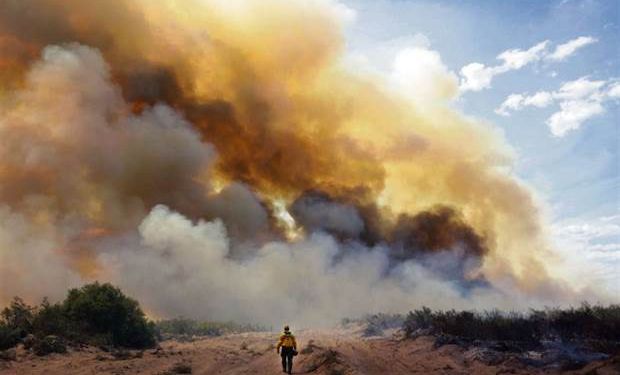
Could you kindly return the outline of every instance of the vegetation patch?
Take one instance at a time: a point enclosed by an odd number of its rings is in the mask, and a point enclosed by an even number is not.
[[[137,301],[124,295],[121,290],[109,284],[100,284],[96,282],[77,289],[71,289],[64,301],[54,304],[49,303],[46,299],[38,306],[28,306],[20,297],[15,297],[9,306],[3,309],[0,315],[0,350],[12,347],[23,341],[25,346],[32,349],[39,355],[66,351],[65,342],[83,343],[101,346],[136,348],[145,348],[154,346],[156,342],[155,324],[147,320]]]
[[[403,324],[403,329],[407,338],[414,338],[421,335],[433,335],[437,337],[438,346],[448,343],[454,344],[481,341],[489,343],[498,351],[514,351],[531,349],[550,342],[583,346],[604,353],[617,353],[620,349],[620,305],[594,306],[585,303],[577,308],[534,310],[524,313],[492,311],[482,312],[448,310],[449,311],[434,311],[426,307],[409,312]]]
[[[352,324],[362,324],[363,326],[362,336],[366,337],[377,336],[381,336],[384,334],[384,330],[391,329],[397,329],[402,327],[406,316],[399,314],[377,313],[379,314],[369,314],[357,319],[346,318],[341,321],[341,326],[346,327]]]
[[[182,340],[194,337],[213,336],[219,336],[224,334],[250,332],[265,331],[268,329],[259,325],[247,324],[240,324],[233,322],[223,322],[201,321],[181,317],[177,318],[159,321],[155,324],[157,333],[164,339],[174,338]]]

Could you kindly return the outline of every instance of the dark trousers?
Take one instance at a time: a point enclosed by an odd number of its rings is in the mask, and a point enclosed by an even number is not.
[[[282,347],[281,350],[281,354],[283,371],[285,371],[289,373],[289,375],[292,371],[293,361],[293,355],[294,349],[291,347]]]

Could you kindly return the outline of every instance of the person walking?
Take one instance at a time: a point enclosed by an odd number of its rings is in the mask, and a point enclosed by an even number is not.
[[[297,355],[297,346],[296,341],[294,335],[290,331],[289,325],[284,327],[284,332],[280,337],[276,349],[277,353],[281,355],[283,372],[290,374],[292,373],[293,360],[293,356]]]

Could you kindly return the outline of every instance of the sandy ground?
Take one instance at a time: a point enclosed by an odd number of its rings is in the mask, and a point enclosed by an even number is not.
[[[199,339],[192,342],[163,341],[159,350],[133,351],[129,359],[116,359],[112,355],[97,348],[88,347],[78,350],[71,349],[68,354],[54,354],[44,357],[38,357],[19,348],[17,361],[0,363],[0,375],[19,374],[81,374],[175,374],[174,365],[183,364],[190,366],[193,374],[281,374],[280,357],[276,354],[274,345],[277,339],[278,333],[246,333]],[[293,374],[323,374],[327,375],[352,374],[527,374],[556,373],[560,371],[549,369],[545,370],[527,367],[517,360],[508,360],[494,366],[486,365],[456,346],[448,345],[433,350],[433,338],[423,337],[413,340],[400,340],[396,338],[363,338],[343,330],[305,330],[296,333],[301,352],[295,359]],[[620,357],[601,362],[595,362],[577,371],[566,373],[595,375],[620,374]]]

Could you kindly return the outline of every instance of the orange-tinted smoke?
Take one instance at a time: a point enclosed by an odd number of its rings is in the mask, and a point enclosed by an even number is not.
[[[452,207],[463,215],[462,220],[486,241],[485,248],[497,256],[484,264],[492,275],[512,274],[529,288],[534,288],[548,278],[539,258],[547,256],[547,245],[537,206],[531,193],[505,171],[508,153],[500,137],[487,126],[473,122],[440,105],[420,113],[409,100],[390,90],[375,78],[348,72],[342,61],[342,6],[329,0],[300,1],[136,0],[24,0],[0,2],[0,40],[6,41],[0,51],[0,62],[10,65],[13,72],[0,83],[0,93],[19,85],[23,74],[46,45],[76,42],[98,48],[111,66],[114,81],[121,86],[124,97],[134,104],[130,110],[139,113],[154,103],[164,102],[179,110],[218,152],[215,176],[226,181],[244,182],[266,199],[284,199],[290,202],[305,191],[316,189],[368,208],[378,204],[380,215],[421,212],[440,204]],[[167,196],[164,188],[153,194],[130,185],[130,190],[150,206],[156,203],[192,207],[191,199]],[[538,268],[536,280],[525,276],[528,269]],[[127,198],[121,190],[120,199]]]

